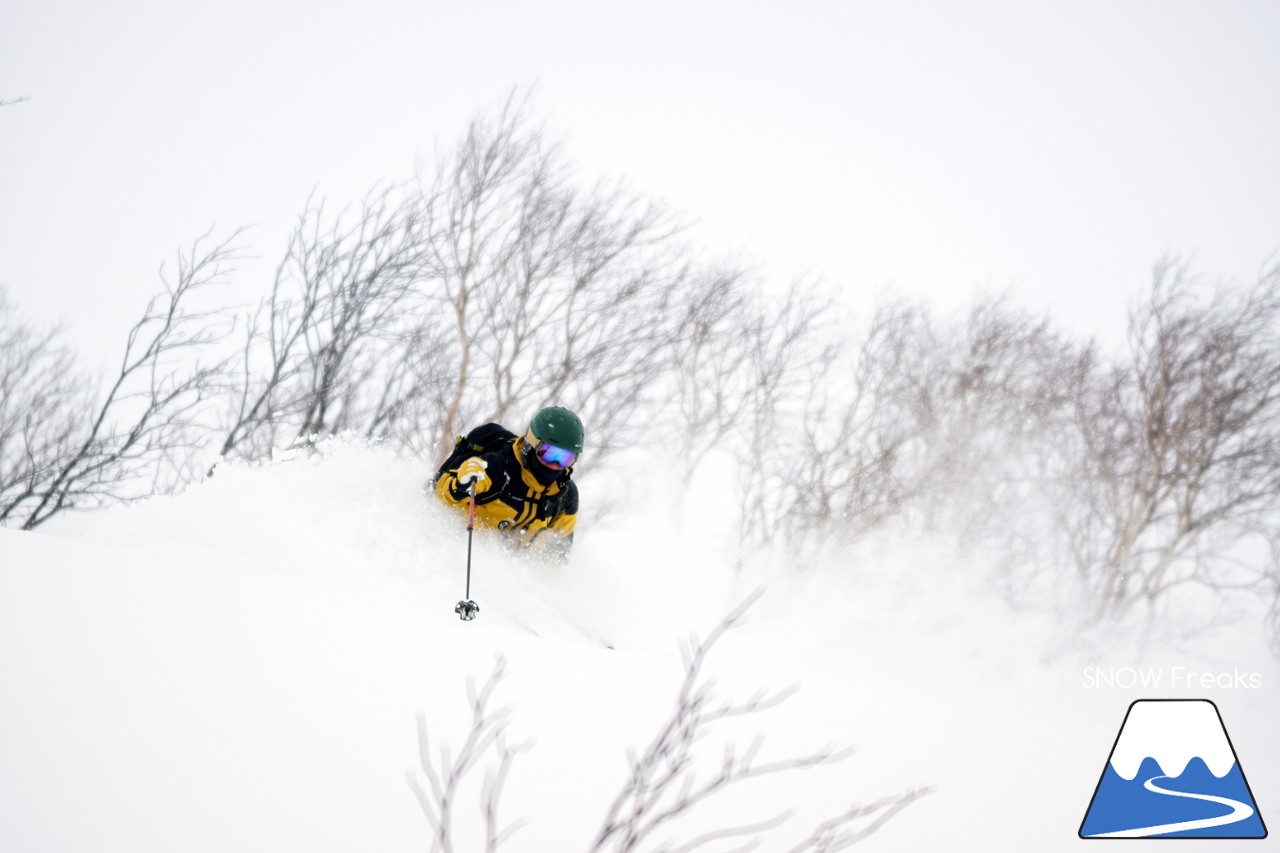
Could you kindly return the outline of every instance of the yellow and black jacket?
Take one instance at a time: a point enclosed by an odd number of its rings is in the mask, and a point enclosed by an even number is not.
[[[489,487],[476,495],[476,522],[505,532],[513,546],[543,556],[562,559],[566,557],[572,542],[578,508],[577,485],[569,478],[573,469],[566,469],[548,483],[539,482],[519,451],[521,440],[517,438],[513,444],[478,456],[487,463],[486,473],[490,480]],[[443,503],[467,511],[468,489],[457,481],[457,468],[468,456],[438,473],[435,485],[436,494]]]

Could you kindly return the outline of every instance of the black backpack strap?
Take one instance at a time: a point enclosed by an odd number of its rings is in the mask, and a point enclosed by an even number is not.
[[[475,455],[498,449],[504,445],[513,443],[516,437],[514,433],[497,423],[486,423],[471,430],[466,436],[462,437],[460,444],[465,446],[467,450],[467,455]]]
[[[514,433],[499,424],[490,422],[474,428],[465,435],[455,437],[455,447],[437,470],[436,481],[447,471],[456,468],[464,459],[496,450],[515,441],[517,437]]]

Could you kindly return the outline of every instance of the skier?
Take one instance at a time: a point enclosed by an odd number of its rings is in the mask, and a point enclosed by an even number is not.
[[[583,448],[584,431],[581,421],[573,412],[561,407],[547,407],[536,413],[524,435],[519,437],[496,424],[485,424],[458,438],[453,454],[442,464],[434,480],[437,497],[447,505],[467,510],[470,484],[475,483],[475,516],[477,523],[503,531],[512,547],[553,560],[566,560],[572,543],[578,508],[578,488],[571,478],[572,468]]]

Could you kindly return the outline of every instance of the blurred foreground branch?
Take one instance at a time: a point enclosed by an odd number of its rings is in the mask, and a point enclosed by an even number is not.
[[[615,799],[589,853],[625,853],[639,849],[659,831],[719,793],[751,779],[843,761],[852,754],[852,749],[824,748],[807,755],[764,761],[759,758],[765,738],[760,732],[745,750],[727,743],[719,763],[704,775],[705,764],[694,751],[720,721],[762,713],[778,706],[794,693],[794,688],[774,693],[760,691],[744,702],[716,700],[713,680],[703,674],[707,656],[724,635],[742,622],[747,611],[764,592],[758,589],[725,617],[701,642],[694,640],[682,648],[685,676],[673,711],[642,755],[630,754],[630,777]],[[902,809],[929,791],[921,790],[898,795],[864,807],[857,806],[819,826],[794,852],[840,850],[865,837]],[[708,844],[730,838],[754,838],[741,849],[750,849],[764,842],[765,833],[782,825],[792,815],[789,809],[763,821],[715,829],[682,843],[668,842],[654,848],[657,853],[688,853]]]
[[[499,658],[489,679],[477,693],[474,681],[468,681],[468,696],[472,714],[472,724],[466,740],[454,757],[447,744],[440,747],[439,758],[432,752],[425,715],[418,714],[418,727],[421,767],[428,784],[424,787],[413,772],[409,774],[408,781],[433,831],[433,853],[452,853],[456,839],[452,824],[453,813],[461,784],[491,749],[497,753],[497,765],[486,770],[481,796],[481,806],[485,824],[485,852],[492,853],[524,824],[523,819],[499,829],[498,806],[514,756],[528,747],[524,744],[511,747],[504,736],[510,720],[510,707],[491,711],[489,704],[495,689],[505,675],[505,660]]]
[[[754,715],[775,708],[793,694],[793,689],[772,693],[761,690],[744,702],[716,700],[713,680],[703,672],[709,652],[727,632],[738,625],[763,591],[757,591],[732,611],[701,642],[694,640],[682,648],[685,676],[673,710],[642,755],[631,753],[629,778],[618,793],[589,849],[590,853],[628,853],[644,847],[658,853],[688,853],[728,839],[753,838],[741,850],[753,848],[794,815],[790,808],[764,820],[710,829],[684,841],[668,841],[654,845],[654,836],[713,797],[752,779],[840,762],[852,755],[852,750],[827,747],[806,755],[761,760],[764,735],[759,733],[745,750],[728,741],[718,761],[708,761],[695,750],[723,721]],[[457,837],[452,824],[461,783],[492,751],[497,759],[487,770],[481,796],[486,851],[496,850],[524,821],[501,828],[496,813],[513,759],[525,746],[510,747],[505,738],[511,708],[489,709],[493,691],[504,675],[505,665],[501,658],[490,678],[479,691],[469,682],[472,723],[466,740],[455,756],[446,744],[435,754],[430,745],[425,716],[418,717],[421,768],[426,785],[411,771],[408,781],[433,831],[433,853],[452,853]],[[822,823],[788,853],[827,853],[845,848],[865,838],[931,789],[919,789],[854,806]]]

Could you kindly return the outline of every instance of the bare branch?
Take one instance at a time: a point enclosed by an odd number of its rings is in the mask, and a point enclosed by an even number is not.
[[[142,317],[129,332],[118,372],[101,403],[76,402],[84,407],[73,413],[65,411],[52,428],[57,450],[35,466],[41,474],[29,476],[21,499],[6,504],[3,517],[18,520],[24,529],[34,528],[58,513],[84,503],[98,503],[106,499],[126,500],[149,492],[156,485],[157,467],[181,448],[193,446],[201,429],[200,418],[211,399],[220,392],[225,363],[201,364],[202,351],[223,339],[231,327],[217,312],[196,310],[189,306],[195,292],[223,281],[236,255],[232,245],[240,232],[206,249],[207,235],[196,240],[188,253],[179,255],[177,277],[171,281],[161,269],[164,293],[150,300]],[[40,441],[40,430],[33,426],[26,431],[29,459],[36,460],[34,441]],[[54,387],[63,389],[65,380],[57,376]]]
[[[590,849],[594,853],[605,850],[632,851],[649,841],[658,831],[688,813],[713,796],[750,779],[844,761],[852,752],[828,747],[805,756],[760,762],[764,735],[760,735],[743,751],[727,743],[718,768],[707,777],[700,774],[703,763],[696,758],[695,747],[709,734],[713,725],[724,719],[761,713],[783,701],[790,691],[772,695],[761,690],[747,702],[714,702],[712,681],[702,674],[708,653],[727,631],[740,624],[750,606],[762,595],[759,589],[726,616],[701,642],[695,640],[682,649],[686,675],[677,697],[676,707],[643,753],[629,755],[630,773],[627,781],[615,798]],[[761,823],[713,830],[679,846],[668,845],[659,849],[688,851],[716,840],[758,834],[779,825],[788,815],[784,814]],[[851,816],[839,823],[845,825],[858,816]]]
[[[408,775],[408,782],[432,828],[434,853],[452,853],[455,840],[453,829],[454,810],[461,785],[492,747],[498,754],[498,765],[487,770],[482,790],[481,806],[485,823],[487,853],[492,853],[524,824],[520,821],[504,827],[500,825],[497,813],[506,779],[515,756],[527,748],[527,743],[511,747],[503,737],[509,722],[510,708],[492,710],[489,706],[494,691],[505,675],[505,660],[499,657],[490,678],[477,693],[474,681],[468,681],[469,704],[472,710],[472,724],[467,737],[455,758],[447,746],[442,747],[438,761],[432,754],[425,715],[418,714],[420,766],[428,784],[425,788],[412,771]]]

